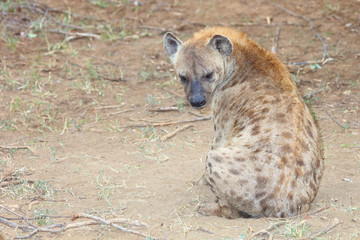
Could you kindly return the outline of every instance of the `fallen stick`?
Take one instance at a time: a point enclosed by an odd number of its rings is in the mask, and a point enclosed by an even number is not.
[[[109,109],[117,108],[121,107],[125,105],[125,103],[121,103],[123,104],[116,105],[104,106],[97,107],[93,108],[96,110]]]
[[[0,183],[0,187],[6,187],[12,185],[16,185],[24,183],[26,181],[28,183],[32,184],[36,181],[32,180],[27,180],[21,179],[23,180],[15,179],[10,179],[8,180],[2,180]]]
[[[30,147],[26,146],[0,146],[0,149],[12,150],[13,149],[20,150],[27,149],[31,151],[32,153],[33,151]]]
[[[316,90],[312,92],[306,94],[302,96],[302,98],[307,99],[309,99],[314,95],[324,90],[326,88],[324,87],[321,88]]]
[[[147,238],[151,236],[149,236],[140,232],[123,227],[111,221],[95,216],[83,213],[79,213],[81,214],[74,214],[73,218],[72,216],[72,221],[73,221],[79,218],[86,218],[91,219],[104,224],[111,226],[124,232],[130,233],[135,235],[145,237]],[[152,237],[151,237],[151,238],[155,239]]]
[[[175,111],[179,111],[178,107],[162,107],[154,109],[149,109],[150,112],[162,112]]]
[[[108,119],[109,117],[123,113],[129,112],[134,110],[130,109],[125,109],[127,110],[123,110],[111,113],[106,115],[107,116],[102,117],[102,120]]]
[[[192,124],[189,124],[185,125],[181,127],[180,127],[173,131],[164,135],[161,137],[161,141],[165,141],[170,138],[174,137],[176,134],[193,126]]]
[[[74,221],[80,218],[84,218],[91,219],[90,221],[85,221],[76,223],[72,223],[56,224],[44,227],[39,227],[29,222],[30,219],[24,217],[8,209],[4,206],[1,206],[4,210],[17,216],[22,220],[26,222],[29,225],[20,225],[16,223],[10,221],[5,218],[0,216],[0,223],[5,225],[16,230],[20,229],[24,232],[31,232],[27,235],[22,236],[16,235],[13,239],[25,239],[30,238],[39,232],[56,233],[64,232],[69,229],[92,225],[108,225],[112,227],[120,230],[124,232],[151,239],[157,239],[141,232],[126,228],[118,224],[148,228],[143,224],[136,221],[131,221],[127,219],[121,218],[116,218],[108,220],[95,216],[83,213],[77,214],[67,217]]]
[[[288,9],[278,4],[274,3],[271,4],[276,7],[281,9],[290,15],[297,18],[300,18],[306,21],[310,24],[310,29],[315,36],[320,40],[323,46],[323,55],[321,60],[317,61],[313,61],[295,62],[291,64],[293,65],[305,65],[319,63],[323,63],[325,60],[327,53],[327,48],[326,44],[319,34],[315,31],[313,27],[314,25],[312,21],[308,18],[305,16],[301,16],[294,13]]]
[[[279,222],[274,224],[271,223],[268,227],[257,232],[250,236],[249,239],[250,240],[258,236],[258,235],[267,234],[271,236],[273,234],[269,233],[269,232],[278,227],[285,224],[286,223],[288,222],[286,221],[281,221],[283,222]]]
[[[322,110],[329,116],[331,120],[335,122],[336,124],[342,128],[346,129],[349,128],[345,125],[343,125],[340,123],[334,118],[324,109]]]
[[[82,37],[94,38],[100,40],[101,38],[101,36],[96,34],[90,33],[73,32],[69,32],[57,29],[49,29],[48,31],[53,33],[64,34],[62,35],[67,35],[70,37],[65,38],[65,41],[70,41],[77,38],[84,38]]]
[[[317,239],[321,236],[327,233],[336,227],[341,224],[343,224],[343,221],[338,220],[340,219],[335,218],[334,221],[335,223],[329,227],[327,227],[323,229],[313,236],[310,235],[312,235],[311,233],[308,237],[300,239],[300,240],[311,239],[309,240]]]
[[[168,122],[153,122],[145,123],[133,124],[121,127],[122,128],[135,128],[140,127],[155,126],[153,127],[162,126],[166,126],[180,124],[185,123],[189,123],[193,122],[210,120],[211,118],[211,116],[207,116],[205,117],[201,117],[193,119],[176,121]]]

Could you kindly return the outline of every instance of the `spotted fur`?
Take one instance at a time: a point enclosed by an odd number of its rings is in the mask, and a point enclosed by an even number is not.
[[[211,149],[207,155],[205,177],[211,189],[218,198],[218,202],[203,206],[202,210],[208,215],[224,216],[228,218],[245,217],[290,217],[307,210],[317,194],[324,166],[320,145],[320,137],[316,123],[307,107],[300,97],[288,71],[275,55],[267,51],[254,42],[248,39],[244,33],[228,28],[206,28],[195,34],[193,38],[183,43],[171,33],[167,33],[164,38],[165,49],[174,65],[177,73],[183,84],[187,99],[196,108],[211,107],[215,130]]]

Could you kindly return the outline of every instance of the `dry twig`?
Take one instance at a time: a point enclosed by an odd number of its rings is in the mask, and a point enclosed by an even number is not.
[[[193,119],[185,120],[174,121],[168,122],[153,122],[145,123],[133,124],[121,127],[122,128],[135,128],[140,127],[155,126],[153,127],[162,126],[166,126],[179,124],[195,122],[200,121],[204,121],[209,120],[212,118],[209,116],[204,116],[206,117],[201,117]]]
[[[102,120],[108,119],[109,117],[124,113],[129,112],[134,110],[132,109],[125,109],[127,110],[123,110],[107,114],[106,116],[102,117]]]
[[[340,123],[333,117],[324,109],[322,110],[329,116],[332,121],[333,121],[342,128],[346,129],[347,128],[349,127]]]
[[[281,9],[290,15],[297,18],[300,18],[306,21],[310,24],[310,28],[313,33],[321,42],[323,46],[323,55],[321,60],[317,61],[313,61],[297,62],[292,63],[292,65],[305,65],[319,63],[323,63],[325,60],[327,53],[327,48],[326,44],[319,34],[314,30],[314,25],[312,21],[308,18],[305,16],[301,16],[294,13],[288,9],[278,4],[274,3],[271,4],[276,7]]]
[[[125,105],[125,103],[124,103],[117,105],[103,106],[95,107],[95,110],[110,109],[117,108],[121,107]]]
[[[343,223],[343,221],[338,220],[340,219],[334,218],[334,224],[329,227],[327,227],[321,230],[316,234],[315,233],[312,237],[312,233],[307,237],[300,240],[310,239],[311,240],[316,239],[323,235],[327,233],[339,225]],[[328,226],[330,223],[329,221],[329,223]]]
[[[324,90],[325,88],[326,87],[321,87],[323,88],[320,88],[316,90],[306,94],[302,96],[302,98],[307,99],[309,99],[314,95]]]
[[[90,33],[71,32],[70,32],[57,29],[50,29],[47,31],[54,33],[62,34],[68,36],[65,39],[65,41],[70,41],[79,38],[86,38],[84,37],[90,38],[94,38],[100,40],[101,38],[101,36],[96,34]]]
[[[193,126],[194,125],[188,124],[186,125],[185,125],[181,127],[180,127],[173,131],[169,133],[168,133],[161,137],[161,141],[165,141],[170,138],[171,138],[176,135],[176,134],[189,128]]]
[[[161,107],[159,108],[153,109],[149,109],[150,112],[164,112],[175,111],[179,111],[179,108],[177,107]]]
[[[32,153],[33,151],[30,147],[26,146],[0,146],[0,149],[9,150],[21,150],[26,149],[31,151]]]
[[[276,228],[278,228],[278,227],[287,223],[287,221],[283,221],[273,224],[272,221],[268,227],[257,232],[250,236],[249,240],[250,240],[260,235],[261,236],[263,234],[268,234],[271,238],[272,236],[273,235],[269,232]]]
[[[77,214],[72,215],[74,216],[65,216],[65,218],[71,218],[72,222],[80,218],[84,218],[91,219],[90,221],[86,221],[75,223],[70,223],[56,224],[44,227],[39,227],[35,225],[29,221],[33,219],[26,218],[8,209],[4,206],[0,205],[1,208],[6,211],[17,216],[19,218],[13,218],[13,220],[20,220],[25,221],[28,225],[20,225],[9,220],[12,218],[7,218],[0,216],[0,223],[16,230],[20,229],[24,232],[31,232],[27,235],[20,236],[16,234],[15,239],[25,239],[30,238],[39,232],[56,233],[64,232],[69,229],[92,225],[107,225],[120,230],[124,232],[148,238],[155,238],[148,235],[132,229],[126,228],[120,225],[143,227],[147,226],[137,221],[131,221],[127,219],[120,218],[116,218],[108,220],[95,216],[83,213]]]

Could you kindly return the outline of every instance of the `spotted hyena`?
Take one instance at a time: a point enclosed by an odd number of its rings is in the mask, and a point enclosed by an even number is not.
[[[194,35],[194,37],[184,43],[171,33],[164,35],[164,47],[176,69],[176,73],[184,87],[186,96],[190,104],[198,110],[210,104],[215,132],[211,149],[207,155],[205,177],[217,199],[216,203],[204,205],[202,209],[205,214],[233,218],[243,216],[259,217],[263,216],[274,217],[288,217],[307,210],[317,193],[323,171],[323,161],[320,145],[320,138],[316,124],[309,110],[300,97],[287,69],[274,54],[267,51],[254,42],[246,38],[245,34],[232,29],[215,27],[202,30]]]

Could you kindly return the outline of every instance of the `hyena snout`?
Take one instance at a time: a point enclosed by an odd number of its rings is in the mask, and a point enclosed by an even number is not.
[[[190,103],[192,106],[192,107],[200,109],[204,107],[205,107],[206,103],[206,99],[204,95],[202,94],[196,94],[190,97]]]

